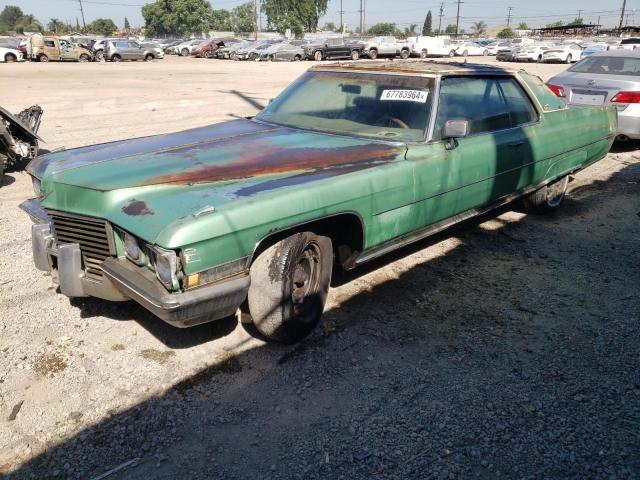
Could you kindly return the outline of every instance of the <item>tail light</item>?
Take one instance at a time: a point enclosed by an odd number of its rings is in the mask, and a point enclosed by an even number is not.
[[[563,87],[548,83],[547,82],[547,87],[557,96],[561,98],[565,98],[566,96],[565,91]]]
[[[624,91],[619,91],[611,100],[612,103],[640,103],[640,92]]]

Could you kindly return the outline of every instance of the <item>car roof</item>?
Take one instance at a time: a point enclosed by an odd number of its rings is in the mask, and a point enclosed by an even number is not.
[[[369,73],[378,73],[403,74],[425,76],[460,75],[479,74],[512,75],[519,70],[496,66],[481,64],[416,60],[383,60],[381,61],[355,62],[345,62],[326,64],[312,67],[309,71],[343,71]]]
[[[612,50],[604,51],[595,53],[591,56],[602,56],[621,57],[636,58],[640,58],[640,50],[633,50],[617,49]]]

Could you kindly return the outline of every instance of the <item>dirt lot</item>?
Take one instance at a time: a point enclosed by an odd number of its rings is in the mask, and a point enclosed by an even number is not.
[[[94,478],[122,464],[108,479],[119,478],[618,478],[640,478],[640,248],[640,155],[633,145],[617,145],[607,158],[577,176],[563,210],[548,217],[525,216],[515,205],[458,227],[360,270],[332,290],[323,326],[299,346],[264,345],[231,320],[184,330],[170,328],[133,303],[116,304],[90,299],[72,301],[56,293],[47,277],[31,266],[30,221],[16,206],[33,193],[26,173],[9,173],[0,189],[0,472],[14,478]],[[276,64],[169,58],[151,63],[91,64],[21,64],[0,66],[0,105],[14,111],[36,102],[45,109],[41,134],[50,150],[173,131],[253,113],[310,65],[306,63]],[[546,78],[565,67],[533,64],[524,67]]]

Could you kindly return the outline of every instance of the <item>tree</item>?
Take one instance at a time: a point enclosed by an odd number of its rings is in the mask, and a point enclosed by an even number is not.
[[[432,28],[432,14],[431,10],[429,10],[426,16],[423,26],[422,31],[422,35],[429,36],[433,35]]]
[[[445,33],[450,34],[455,34],[456,32],[456,25],[454,24],[449,24],[445,29]]]
[[[252,2],[247,2],[232,9],[231,16],[232,30],[237,33],[241,33],[252,32],[254,29],[253,14],[254,16],[254,7]]]
[[[109,19],[97,19],[87,25],[87,31],[92,33],[96,33],[100,34],[104,36],[110,36],[118,29],[113,20]]]
[[[416,30],[418,26],[417,24],[410,24],[410,26],[409,27],[405,27],[404,32],[404,37],[416,36]]]
[[[377,23],[371,27],[368,31],[369,34],[378,36],[387,35],[394,35],[396,32],[396,23]]]
[[[142,15],[145,20],[146,33],[151,36],[168,34],[173,35],[188,36],[194,33],[201,33],[209,30],[212,22],[212,8],[210,3],[206,0],[155,0],[155,2],[147,4],[142,7]]]
[[[584,24],[584,22],[582,18],[575,18],[573,21],[568,24],[568,25],[573,26],[580,26]]]
[[[483,21],[473,22],[472,29],[474,32],[474,36],[478,37],[486,32],[487,28],[487,24]]]
[[[233,26],[231,18],[231,12],[225,9],[221,9],[217,10],[213,10],[211,18],[212,18],[210,26],[211,30],[222,32],[233,31]]]
[[[557,21],[546,25],[547,28],[558,27],[562,26],[565,24],[561,21]]]
[[[323,31],[336,31],[336,27],[334,23],[332,22],[326,22],[324,26],[322,28]]]
[[[497,38],[504,39],[512,38],[516,36],[515,32],[510,28],[506,28],[502,30],[497,34]]]
[[[129,21],[127,17],[125,17],[124,20],[124,29],[125,31],[129,31],[131,27]]]
[[[35,15],[27,14],[22,17],[14,27],[15,31],[22,34],[25,32],[42,32],[43,28],[39,21],[35,17]]]
[[[0,24],[5,25],[10,29],[15,29],[16,25],[23,19],[24,15],[20,7],[11,5],[6,5],[0,14]]]
[[[328,0],[262,0],[262,10],[266,16],[269,26],[282,34],[288,29],[295,33],[297,38],[302,36],[304,32],[313,32],[317,30],[319,18],[325,14],[327,10]]]
[[[523,22],[519,24],[518,29],[521,30],[529,30],[528,24]]]
[[[66,32],[65,24],[61,21],[55,18],[51,18],[50,22],[47,25],[47,29],[55,34],[64,33]]]
[[[76,24],[75,31],[80,33],[81,29],[79,22],[78,17],[76,17]]]

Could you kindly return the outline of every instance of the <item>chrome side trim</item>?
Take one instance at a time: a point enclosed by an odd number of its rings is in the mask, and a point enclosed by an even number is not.
[[[19,208],[29,215],[33,222],[38,224],[47,223],[47,224],[51,222],[51,218],[44,209],[40,205],[40,201],[36,198],[32,198],[25,201],[19,205]]]

